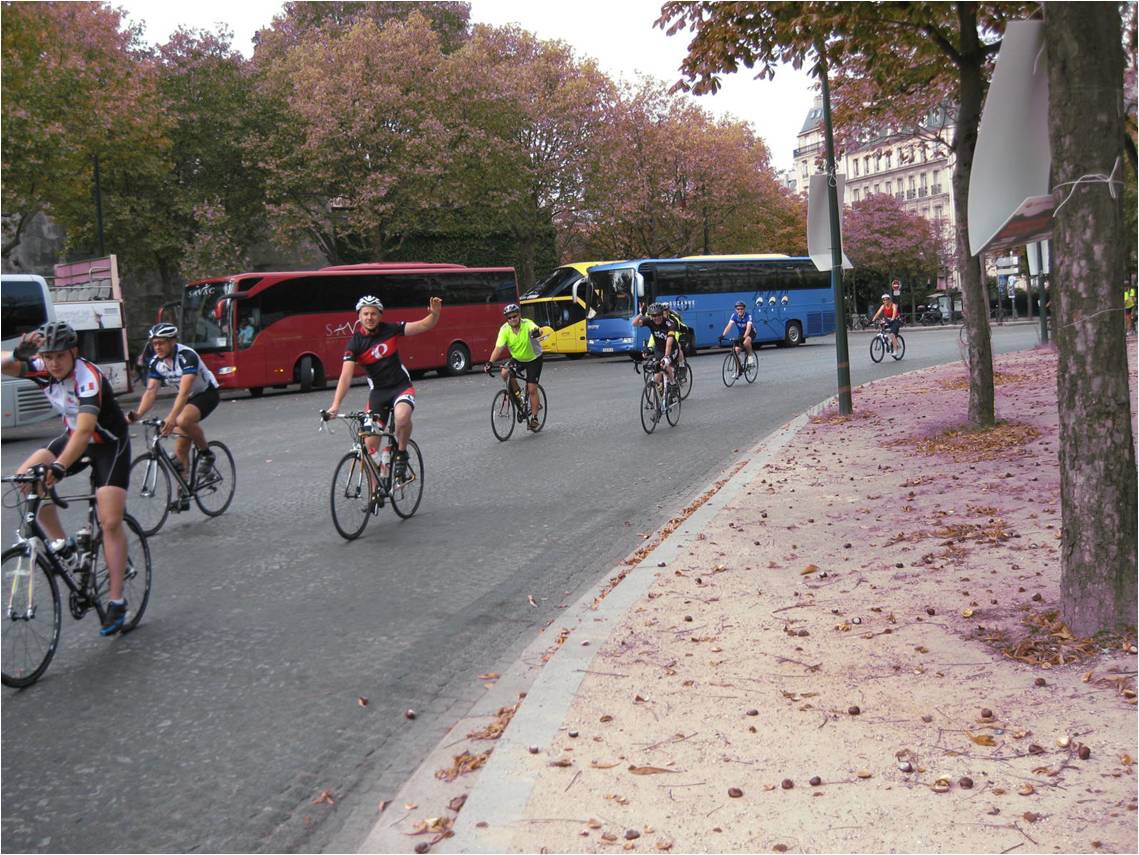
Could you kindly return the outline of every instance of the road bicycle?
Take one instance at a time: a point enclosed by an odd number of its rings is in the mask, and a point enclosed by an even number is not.
[[[876,335],[872,339],[870,343],[870,354],[873,362],[880,363],[886,354],[890,354],[896,362],[901,360],[905,353],[905,342],[903,337],[900,333],[896,335],[897,343],[896,350],[892,345],[889,325],[883,324]]]
[[[236,484],[236,470],[233,456],[225,444],[219,441],[209,441],[207,445],[214,456],[214,462],[207,468],[199,465],[200,452],[192,444],[189,477],[183,472],[175,457],[166,449],[161,432],[162,419],[153,418],[142,420],[147,436],[148,451],[138,456],[131,464],[128,502],[145,535],[151,536],[157,533],[171,512],[179,512],[185,508],[182,502],[192,497],[202,512],[211,517],[219,516],[228,508],[234,496]],[[178,486],[178,496],[173,495],[173,483]]]
[[[354,540],[362,534],[370,518],[377,515],[389,500],[396,514],[403,519],[410,518],[416,511],[421,501],[424,483],[423,460],[417,444],[409,439],[406,446],[407,455],[406,470],[401,480],[395,478],[395,457],[399,442],[394,433],[384,427],[391,412],[386,410],[376,422],[372,413],[360,412],[332,415],[321,409],[321,430],[333,417],[351,423],[352,449],[337,462],[331,486],[330,499],[332,519],[337,532],[348,541]],[[379,447],[374,456],[367,448],[366,440],[373,437],[379,438]]]
[[[646,433],[651,434],[663,417],[671,427],[679,423],[682,398],[677,385],[670,381],[660,364],[660,359],[654,355],[646,355],[641,363],[634,363],[635,370],[643,373],[644,381],[643,388],[640,398],[640,414],[642,426]],[[659,372],[662,377],[658,380],[655,375]]]
[[[544,427],[547,411],[547,398],[544,388],[536,383],[539,401],[536,427],[530,427],[531,412],[529,395],[525,387],[525,380],[519,375],[517,362],[509,361],[498,364],[489,363],[490,371],[497,371],[506,366],[510,376],[507,387],[496,392],[492,402],[491,423],[494,436],[501,442],[509,439],[518,423],[526,424],[528,430],[537,433]]]
[[[15,503],[4,505],[19,508],[20,524],[14,544],[0,555],[5,612],[3,618],[0,681],[6,686],[21,688],[31,685],[44,674],[58,647],[61,630],[61,596],[59,581],[69,590],[68,605],[73,619],[80,620],[93,608],[102,622],[107,610],[110,579],[103,552],[103,533],[98,521],[95,495],[59,497],[54,486],[45,489],[44,479],[49,467],[40,465],[24,473],[0,479],[4,484],[14,484]],[[147,539],[139,524],[127,514],[123,522],[127,540],[124,592],[129,610],[121,632],[129,632],[138,625],[149,601],[152,568]],[[60,552],[54,552],[48,546],[50,539],[37,518],[40,508],[47,500],[63,510],[73,501],[88,502],[87,522]]]
[[[755,381],[758,374],[758,356],[754,351],[746,355],[746,359],[741,362],[740,353],[742,346],[737,339],[729,342],[721,336],[720,344],[730,343],[731,348],[725,356],[722,368],[722,379],[726,387],[731,387],[739,377],[743,376],[749,384]]]

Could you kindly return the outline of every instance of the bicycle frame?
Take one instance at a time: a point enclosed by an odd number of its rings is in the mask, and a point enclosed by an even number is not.
[[[191,471],[189,481],[185,478],[179,467],[175,466],[175,459],[162,443],[163,437],[154,421],[148,420],[143,422],[145,428],[153,433],[147,443],[149,450],[155,454],[160,463],[187,493],[195,493],[197,486],[197,473],[195,463],[195,455],[191,453],[190,467]],[[185,435],[172,433],[171,437],[177,438]]]
[[[389,429],[378,430],[365,428],[366,422],[373,415],[362,412],[354,412],[336,417],[357,423],[353,428],[353,438],[351,450],[362,464],[369,477],[370,495],[374,498],[379,494],[386,498],[391,496],[394,479],[394,467],[388,465],[386,474],[382,471],[380,465],[376,463],[366,445],[366,439],[374,437],[380,439],[379,451],[381,455],[385,449],[390,450],[393,456],[398,448],[398,441],[393,431]],[[390,413],[385,424],[392,418]]]
[[[497,366],[492,365],[494,370],[500,370],[505,367],[510,375],[504,383],[511,393],[508,397],[511,403],[515,416],[530,417],[529,387],[530,381],[521,377],[517,369],[516,363],[511,360]],[[519,404],[519,398],[523,400],[523,404]],[[532,385],[539,386],[538,382]]]

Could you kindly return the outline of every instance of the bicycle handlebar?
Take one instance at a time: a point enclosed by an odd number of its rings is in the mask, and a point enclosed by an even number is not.
[[[41,464],[34,466],[27,472],[0,478],[0,482],[7,483],[43,483],[53,504],[64,510],[69,507],[69,503],[60,497],[56,491],[55,485],[48,486],[43,482],[49,467]]]

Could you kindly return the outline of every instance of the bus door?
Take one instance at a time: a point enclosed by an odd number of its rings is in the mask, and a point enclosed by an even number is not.
[[[777,312],[778,299],[773,291],[764,289],[755,292],[754,303],[754,308],[752,309],[753,323],[756,329],[758,340],[763,341],[769,341],[776,337],[774,330],[773,314]]]

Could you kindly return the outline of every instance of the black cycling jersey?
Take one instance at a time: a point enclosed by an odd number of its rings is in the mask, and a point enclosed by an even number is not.
[[[370,387],[377,388],[394,387],[403,383],[410,385],[411,377],[398,356],[398,337],[405,334],[405,323],[381,323],[373,333],[367,333],[361,324],[357,324],[353,334],[347,343],[343,359],[346,362],[356,362],[363,366]]]
[[[651,318],[645,317],[643,325],[649,333],[651,343],[655,352],[656,351],[663,354],[668,336],[677,332],[677,327],[670,319],[664,318],[659,322],[654,322]]]

